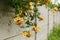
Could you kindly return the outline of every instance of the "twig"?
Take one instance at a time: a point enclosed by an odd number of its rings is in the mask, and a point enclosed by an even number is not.
[[[51,9],[48,9],[48,19],[47,30],[47,40],[48,40],[49,30],[49,10]]]

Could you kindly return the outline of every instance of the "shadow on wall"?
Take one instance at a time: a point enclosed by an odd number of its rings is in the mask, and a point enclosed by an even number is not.
[[[3,20],[8,20],[7,21],[8,22],[10,22],[10,21],[14,15],[14,9],[11,8],[6,5],[5,4],[5,0],[0,0],[0,20],[0,24],[3,23],[2,24],[6,23],[6,21],[5,21],[5,22]],[[1,20],[2,21],[3,21],[2,23]]]
[[[9,15],[13,16],[15,14],[11,14],[14,13],[14,9],[13,9],[5,4],[5,0],[0,0],[0,17],[1,15],[4,16],[11,16]],[[9,12],[10,12],[10,13],[9,14]]]

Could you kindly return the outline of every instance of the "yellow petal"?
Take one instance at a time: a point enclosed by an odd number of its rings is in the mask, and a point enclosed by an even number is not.
[[[32,26],[32,29],[36,32],[37,32],[41,29],[38,27]]]
[[[57,11],[59,9],[56,7],[55,6],[53,10]]]
[[[33,4],[33,2],[29,2],[29,5],[32,6]]]
[[[27,17],[24,17],[24,20],[27,20]]]
[[[55,15],[56,13],[55,9],[54,11],[53,9],[52,14]]]
[[[22,32],[21,34],[26,37],[26,35],[29,33],[25,32]]]
[[[25,13],[26,17],[28,14],[26,11]]]
[[[29,34],[29,33],[25,36],[28,37],[32,37],[32,34]]]
[[[38,0],[37,3],[38,5],[41,4],[40,0]]]
[[[33,8],[34,10],[34,6],[30,6],[31,11]]]
[[[38,16],[39,20],[44,20],[46,19],[42,16]]]

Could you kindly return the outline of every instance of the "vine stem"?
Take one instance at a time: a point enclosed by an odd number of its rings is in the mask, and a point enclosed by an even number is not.
[[[37,24],[36,26],[37,22],[36,13],[35,14],[35,27],[37,27]],[[35,40],[36,40],[37,32],[35,32]]]
[[[37,15],[35,11],[35,27],[37,27]],[[38,40],[36,39],[37,35],[37,32],[35,32],[35,40]],[[35,7],[37,8],[36,4]]]
[[[51,9],[48,9],[48,19],[47,30],[47,40],[48,40],[49,30],[49,10]]]

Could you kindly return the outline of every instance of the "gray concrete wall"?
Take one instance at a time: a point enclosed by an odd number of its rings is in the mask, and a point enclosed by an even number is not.
[[[9,8],[8,8],[5,6],[1,4],[0,5],[0,40],[5,40],[3,39],[8,40],[34,40],[34,36],[33,37],[29,38],[23,37],[24,36],[20,35],[20,32],[24,31],[23,30],[23,29],[21,29],[17,26],[13,24],[10,23],[10,21],[11,21],[14,14],[14,10],[12,10]],[[38,20],[38,26],[41,26],[41,31],[37,33],[37,38],[36,36],[37,40],[47,40],[47,34],[49,30],[50,33],[50,31],[53,27],[53,20],[54,18],[55,24],[55,25],[60,23],[60,19],[59,16],[60,18],[60,13],[58,11],[57,13],[53,19],[53,14],[52,16],[51,11],[49,11],[49,27],[48,24],[48,8],[47,10],[44,6],[40,7],[39,5],[38,9],[40,13],[41,11],[41,15],[45,17],[45,20],[44,21],[40,21],[40,23]],[[33,35],[34,35],[34,32],[30,29],[32,28],[27,28],[27,30],[30,30]],[[10,37],[12,38],[9,39],[5,39],[8,38]],[[16,37],[11,37],[13,36],[14,36]],[[50,29],[48,29],[48,28],[49,28]],[[25,30],[26,29],[24,29],[24,30]]]

